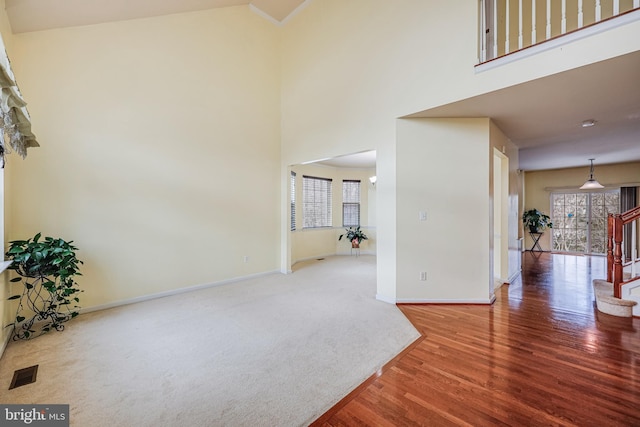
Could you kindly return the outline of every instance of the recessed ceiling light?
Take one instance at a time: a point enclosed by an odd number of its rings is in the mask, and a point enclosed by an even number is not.
[[[589,120],[584,120],[581,124],[582,127],[584,128],[594,126],[596,122],[594,119],[587,119]]]

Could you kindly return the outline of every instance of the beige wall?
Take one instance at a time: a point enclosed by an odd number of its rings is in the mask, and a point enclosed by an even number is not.
[[[539,171],[525,172],[525,210],[536,208],[550,215],[550,195],[553,190],[575,189],[577,193],[579,188],[589,176],[589,165],[585,167]],[[594,175],[597,180],[606,187],[617,188],[621,186],[640,186],[640,162],[609,165],[598,165],[597,160],[594,164]],[[551,234],[547,231],[542,237],[540,241],[543,250],[551,250]],[[525,239],[525,249],[531,248],[531,238],[527,235]]]
[[[277,270],[280,208],[279,117],[280,88],[279,29],[243,6],[199,12],[15,35],[13,65],[42,147],[30,150],[26,161],[11,156],[7,166],[7,186],[11,187],[11,205],[8,211],[8,239],[29,237],[39,232],[75,241],[83,264],[81,305],[86,308],[170,290]]]
[[[489,137],[490,119],[407,119],[398,121],[397,159],[398,166],[397,175],[397,299],[401,302],[466,302],[487,303],[490,299],[490,286],[492,282],[489,259],[490,215],[489,180],[491,150]],[[427,281],[420,281],[420,272],[427,272]],[[426,212],[426,221],[420,220],[420,212]],[[486,179],[475,179],[480,176]]]
[[[0,285],[2,289],[0,292],[0,355],[1,357],[4,344],[8,339],[12,331],[4,326],[11,322],[15,315],[14,305],[6,300],[11,295],[10,290],[11,286],[8,273],[4,273],[0,275]],[[10,59],[13,58],[12,43],[13,38],[7,16],[4,12],[4,1],[0,1],[0,6],[2,6],[2,11],[0,11],[0,34],[2,38],[2,42],[0,48],[3,44]],[[0,231],[1,238],[0,241],[5,243],[5,236],[7,232],[5,218],[5,210],[10,204],[7,194],[7,190],[5,186],[4,169],[0,173],[0,217],[3,227]],[[4,259],[5,248],[3,243],[2,259]]]
[[[340,168],[308,164],[310,165],[298,165],[291,168],[296,174],[296,187],[297,191],[296,206],[296,218],[297,230],[291,233],[291,254],[292,264],[298,261],[324,256],[339,254],[351,254],[350,244],[344,239],[338,241],[339,235],[344,234],[345,229],[342,225],[342,180],[361,180],[361,227],[369,239],[361,244],[361,253],[376,254],[376,231],[375,222],[371,221],[375,216],[368,213],[375,210],[375,188],[369,183],[369,177],[376,174],[374,169],[362,169]],[[332,227],[327,228],[303,229],[303,175],[332,179]]]

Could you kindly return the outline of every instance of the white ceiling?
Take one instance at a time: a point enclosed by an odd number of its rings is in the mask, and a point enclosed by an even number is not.
[[[425,111],[411,117],[491,117],[500,128],[520,149],[520,170],[553,169],[588,165],[588,159],[595,158],[595,164],[604,164],[640,161],[640,51],[486,94]],[[580,125],[587,119],[595,119],[595,126],[585,128]]]
[[[640,51],[613,59],[421,112],[411,117],[491,117],[507,136],[520,148],[520,170],[552,169],[587,165],[590,158],[596,158],[595,164],[640,161]],[[231,6],[246,5],[277,23],[281,23],[311,0],[41,0],[5,0],[7,13],[14,33],[139,18]],[[335,159],[330,164],[334,166],[366,168],[375,166],[375,152]],[[579,124],[587,119],[597,120],[596,126],[583,129]]]
[[[141,18],[231,6],[249,5],[277,22],[282,22],[293,12],[303,4],[306,0],[5,0],[6,8],[13,33],[18,33],[73,26],[84,25]]]

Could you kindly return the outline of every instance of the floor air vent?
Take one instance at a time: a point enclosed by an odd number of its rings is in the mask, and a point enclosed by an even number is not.
[[[33,366],[29,367],[18,370],[15,371],[10,385],[9,390],[25,385],[30,384],[35,382],[36,380],[38,365]]]

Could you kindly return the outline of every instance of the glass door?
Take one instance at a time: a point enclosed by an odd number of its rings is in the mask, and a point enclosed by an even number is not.
[[[583,253],[588,254],[606,254],[607,214],[612,213],[619,213],[620,199],[619,189],[601,192],[561,193],[552,193],[551,197],[553,229],[551,229],[552,235],[552,246],[554,251]]]

